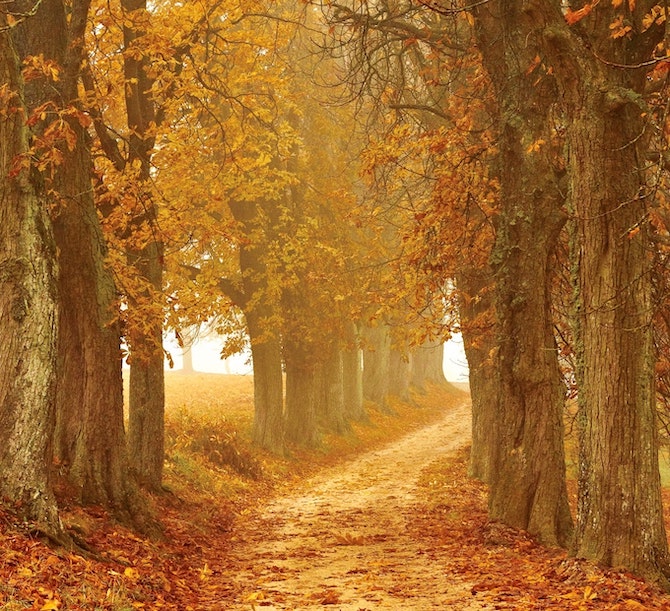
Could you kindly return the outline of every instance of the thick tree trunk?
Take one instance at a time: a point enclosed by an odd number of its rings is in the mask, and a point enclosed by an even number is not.
[[[96,210],[89,191],[83,185],[90,185],[90,157],[82,139],[61,172],[59,193],[70,196],[78,205],[65,205],[53,223],[60,256],[61,327],[59,337],[60,366],[58,391],[57,454],[62,464],[69,465],[68,477],[78,492],[81,502],[88,504],[101,504],[111,508],[121,515],[136,512],[135,488],[130,484],[123,419],[123,392],[119,325],[116,308],[116,290],[111,274],[104,264],[105,248]]]
[[[366,327],[363,331],[364,342],[363,365],[363,390],[365,399],[375,403],[383,410],[388,409],[387,398],[389,391],[390,357],[390,346],[391,346],[389,329],[386,325],[380,324],[374,327]]]
[[[319,444],[319,435],[316,408],[317,397],[320,389],[316,371],[318,367],[314,362],[313,356],[305,351],[302,347],[293,342],[285,341],[284,346],[284,357],[286,369],[286,426],[285,433],[287,441],[313,448]]]
[[[470,476],[488,482],[490,478],[491,454],[497,444],[493,435],[495,421],[498,410],[498,389],[494,355],[498,333],[496,329],[493,299],[493,279],[491,270],[487,268],[466,270],[459,274],[458,283],[460,294],[460,324],[464,347],[469,370],[469,382],[472,407],[472,441],[469,470]]]
[[[162,483],[164,459],[164,425],[165,405],[164,354],[162,344],[162,319],[157,316],[151,308],[148,314],[148,320],[137,321],[130,334],[131,356],[129,382],[129,404],[128,443],[131,468],[141,485],[149,490],[156,492],[162,490]],[[133,258],[134,265],[156,293],[151,295],[151,291],[146,291],[144,296],[148,300],[156,299],[162,287],[162,256],[158,253],[163,249],[157,242],[152,242]],[[139,307],[136,300],[131,300],[132,316],[144,315],[146,310]]]
[[[60,269],[58,284],[61,323],[58,338],[59,359],[55,453],[81,502],[105,505],[121,518],[130,519],[139,527],[146,514],[138,492],[129,477],[123,418],[123,391],[121,371],[120,332],[117,316],[117,294],[112,276],[105,264],[106,250],[91,187],[92,167],[86,132],[77,120],[69,120],[69,127],[77,137],[74,149],[62,148],[63,162],[54,169],[53,185],[59,198],[54,226]],[[68,6],[67,20],[64,3],[52,0],[40,5],[35,15],[15,29],[22,57],[41,54],[63,67],[59,81],[42,88],[38,83],[31,84],[27,97],[32,108],[46,101],[52,101],[57,107],[64,101],[77,100],[79,74],[83,56],[83,42],[89,3],[76,0]],[[22,0],[16,3],[26,14],[34,8],[34,3]]]
[[[529,71],[537,52],[531,25],[523,19],[518,0],[503,0],[476,8],[476,29],[483,60],[494,86],[499,108],[500,168],[501,201],[492,264],[495,274],[495,305],[499,328],[497,363],[499,405],[494,432],[496,444],[491,457],[489,507],[491,517],[512,526],[527,530],[546,544],[567,546],[572,532],[572,522],[567,499],[563,437],[563,391],[550,312],[551,263],[557,237],[562,226],[561,201],[549,146],[550,107],[555,95],[551,75]]]
[[[443,371],[444,347],[442,341],[426,341],[412,352],[411,384],[421,391],[425,390],[426,383],[438,385],[443,385],[448,384]]]
[[[580,326],[577,344],[584,347],[579,357],[582,372],[579,394],[581,432],[578,518],[575,554],[611,566],[622,566],[644,576],[669,578],[670,570],[660,491],[654,372],[655,359],[652,334],[651,263],[645,230],[633,238],[628,233],[645,221],[646,205],[638,196],[641,183],[636,170],[644,165],[631,144],[644,130],[637,106],[612,109],[603,117],[602,109],[607,106],[601,88],[594,86],[584,98],[587,103],[580,113],[574,113],[569,139],[574,160],[579,160],[579,168],[573,167],[573,200],[576,206],[579,241],[581,245],[579,268],[579,302]]]
[[[346,416],[349,420],[358,421],[368,421],[368,415],[364,408],[363,391],[363,380],[362,353],[360,347],[360,333],[355,323],[345,323],[346,346],[343,351],[342,357],[343,361],[343,376],[345,411]]]
[[[254,419],[252,433],[252,439],[254,443],[274,453],[282,453],[284,440],[283,387],[281,345],[278,337],[270,336],[264,326],[263,317],[256,311],[246,315],[251,346],[254,382]]]
[[[248,241],[243,241],[238,249],[243,292],[226,282],[225,286],[232,298],[244,310],[251,346],[254,381],[254,405],[253,442],[275,453],[283,453],[284,427],[282,360],[280,330],[271,323],[277,320],[278,305],[268,289],[269,277],[261,246],[255,245],[251,237],[261,231],[269,242],[276,228],[271,224],[276,221],[273,202],[231,202],[229,206],[243,236],[248,236]]]
[[[22,109],[23,83],[20,78],[18,57],[11,39],[6,17],[0,18],[0,79],[16,97],[4,101],[8,110],[0,123],[0,344],[0,415],[0,498],[12,503],[25,519],[36,522],[39,528],[58,538],[62,531],[49,475],[52,459],[51,445],[54,423],[57,314],[56,291],[56,256],[50,221],[46,213],[46,205],[39,198],[26,169],[11,177],[14,160],[28,151],[28,134]]]
[[[339,434],[344,434],[350,430],[350,425],[346,418],[345,411],[344,385],[342,355],[341,349],[335,344],[331,344],[326,352],[327,358],[320,364],[322,388],[321,399],[317,404],[317,415],[321,424],[325,430]]]
[[[576,329],[577,362],[579,382],[580,463],[578,513],[574,554],[611,566],[623,567],[670,587],[670,568],[660,492],[652,330],[653,306],[651,296],[651,247],[646,230],[648,195],[644,193],[644,171],[647,126],[635,96],[643,92],[646,81],[644,69],[621,70],[613,66],[623,63],[642,66],[653,50],[655,42],[648,34],[613,43],[607,25],[612,20],[605,18],[594,24],[589,47],[563,23],[557,6],[537,2],[531,21],[546,25],[543,32],[547,51],[555,66],[568,118],[569,173],[576,231],[575,266],[577,272]],[[591,54],[591,44],[604,57],[613,64]],[[638,5],[642,16],[648,7]]]
[[[164,356],[162,350],[143,358],[134,357],[131,362],[129,378],[129,406],[128,441],[130,465],[140,484],[147,489],[156,492],[162,490],[162,484],[164,457],[164,415],[165,411]],[[146,339],[147,343],[158,341],[157,332],[163,333],[159,328],[151,339]]]

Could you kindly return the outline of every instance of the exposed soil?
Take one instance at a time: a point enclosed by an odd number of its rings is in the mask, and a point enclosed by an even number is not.
[[[472,594],[470,584],[440,570],[440,559],[407,531],[407,524],[417,502],[415,491],[420,474],[428,466],[470,442],[470,406],[465,403],[448,412],[442,421],[412,433],[384,448],[370,452],[350,462],[322,472],[299,486],[293,494],[275,499],[256,516],[246,520],[240,525],[234,547],[241,569],[234,578],[239,595],[231,609],[302,610],[331,608],[343,611],[456,609],[463,611],[492,608]]]

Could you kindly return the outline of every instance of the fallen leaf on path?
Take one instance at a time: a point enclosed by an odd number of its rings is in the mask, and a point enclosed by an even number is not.
[[[337,544],[338,545],[346,546],[365,545],[367,541],[365,537],[361,535],[347,534],[340,535],[338,534],[334,534]]]

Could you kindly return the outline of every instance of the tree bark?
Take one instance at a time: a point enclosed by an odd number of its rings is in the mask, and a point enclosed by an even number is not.
[[[117,296],[113,278],[105,263],[106,249],[91,187],[92,166],[86,131],[78,121],[68,117],[68,126],[76,136],[76,143],[72,150],[62,146],[63,162],[54,169],[53,185],[58,197],[54,231],[59,257],[58,293],[61,324],[58,337],[58,379],[55,454],[82,504],[103,504],[119,517],[143,528],[146,524],[145,507],[129,475],[123,419],[123,393]],[[79,75],[83,59],[83,42],[89,3],[76,1],[69,6],[67,20],[63,1],[49,0],[40,4],[35,15],[15,29],[21,57],[42,54],[62,68],[60,79],[46,88],[32,83],[26,95],[32,109],[45,101],[52,101],[58,109],[63,101],[76,101]],[[15,2],[25,14],[34,8],[32,2],[23,0]]]
[[[635,28],[625,40],[612,41],[608,25],[615,15],[608,5],[588,31],[589,45],[565,25],[557,3],[533,3],[529,20],[541,27],[546,50],[555,68],[568,120],[569,173],[575,226],[576,312],[576,350],[579,383],[580,462],[578,512],[574,551],[576,556],[627,569],[670,587],[670,569],[660,490],[654,371],[655,359],[652,333],[651,246],[645,224],[648,206],[644,175],[647,126],[638,102],[647,81],[644,68],[622,70],[614,64],[644,65],[663,32],[636,34]],[[638,2],[637,17],[645,15],[650,5]]]
[[[18,56],[14,47],[5,15],[0,18],[0,81],[8,86],[8,97],[2,101],[6,112],[0,124],[0,340],[3,348],[0,354],[0,451],[0,497],[15,505],[24,519],[37,522],[38,528],[58,538],[62,533],[50,476],[54,419],[56,368],[56,337],[58,326],[56,294],[56,255],[50,220],[46,213],[46,206],[30,178],[30,170],[24,169],[14,176],[12,170],[17,157],[27,153],[29,147],[23,102],[23,83],[20,77]]]
[[[388,410],[387,398],[389,390],[390,356],[390,336],[388,326],[380,324],[374,327],[366,327],[363,331],[364,342],[363,363],[363,390],[365,399],[375,403],[383,410]]]
[[[362,353],[360,347],[360,333],[355,323],[350,322],[343,325],[347,344],[343,350],[343,375],[345,410],[347,418],[354,421],[368,421],[368,416],[364,408],[363,391],[363,380]]]
[[[254,419],[252,431],[252,439],[255,444],[272,452],[280,454],[284,451],[283,379],[282,374],[282,358],[280,341],[277,337],[268,334],[260,311],[257,306],[254,311],[246,314],[251,346],[254,382]]]
[[[344,383],[343,372],[342,352],[337,344],[333,341],[326,351],[326,357],[320,365],[322,386],[321,399],[317,404],[317,415],[322,426],[326,430],[338,434],[343,434],[349,431],[351,427],[345,415]]]
[[[497,445],[493,434],[499,399],[494,356],[498,334],[495,324],[493,297],[493,279],[492,272],[489,268],[464,270],[458,275],[460,325],[469,372],[469,382],[472,407],[472,443],[470,455],[469,475],[486,483],[491,479],[491,453]]]
[[[262,246],[253,242],[249,236],[263,232],[268,240],[274,228],[263,224],[273,219],[273,202],[230,202],[230,209],[244,237],[239,247],[239,258],[242,281],[242,291],[233,290],[236,302],[244,312],[250,339],[254,380],[254,420],[252,437],[255,444],[276,453],[283,453],[284,423],[282,359],[280,334],[277,323],[277,304],[270,295],[268,287],[267,267],[263,259]]]
[[[424,391],[427,382],[432,384],[441,385],[447,384],[443,369],[444,349],[443,341],[427,341],[413,351],[412,356],[411,384],[422,391]]]
[[[313,355],[309,353],[300,345],[299,340],[293,341],[286,339],[284,343],[284,358],[286,369],[286,426],[285,433],[287,441],[309,447],[316,447],[319,443],[319,434],[316,410],[316,405],[319,388],[317,374],[318,367],[314,361]]]
[[[129,417],[128,442],[131,467],[142,486],[153,491],[161,491],[164,459],[164,415],[165,411],[163,333],[163,310],[160,306],[163,286],[163,246],[156,220],[157,212],[149,186],[151,178],[151,158],[156,138],[151,133],[155,128],[157,119],[151,92],[153,82],[147,71],[150,67],[149,59],[142,49],[142,40],[148,15],[146,0],[121,0],[124,13],[124,64],[126,112],[129,130],[129,156],[125,168],[134,171],[133,161],[139,161],[135,199],[133,230],[128,258],[147,286],[140,295],[129,295],[129,334],[128,341],[131,351],[129,393]]]
[[[478,6],[475,12],[477,37],[485,66],[493,83],[499,107],[500,187],[500,211],[491,262],[495,275],[495,306],[499,329],[496,363],[499,404],[494,433],[496,442],[490,467],[489,511],[492,518],[528,531],[546,544],[567,546],[572,533],[572,522],[567,499],[563,437],[563,406],[564,396],[550,311],[551,262],[557,238],[563,223],[562,204],[550,148],[549,118],[555,88],[550,74],[529,72],[538,51],[531,25],[522,19],[520,1],[502,0]]]

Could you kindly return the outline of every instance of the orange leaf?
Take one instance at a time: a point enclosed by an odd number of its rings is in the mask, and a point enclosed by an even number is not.
[[[573,25],[581,20],[587,16],[592,12],[593,8],[593,4],[588,4],[576,11],[572,11],[571,9],[567,9],[565,16],[565,20],[569,25]]]
[[[525,74],[528,75],[534,71],[540,63],[541,61],[539,54],[535,56],[535,57],[526,70]]]

